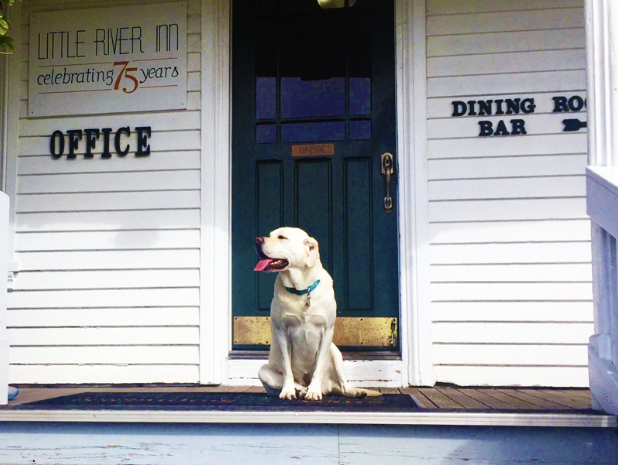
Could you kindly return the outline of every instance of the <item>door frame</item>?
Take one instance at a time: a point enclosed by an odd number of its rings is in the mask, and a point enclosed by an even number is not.
[[[402,209],[398,209],[399,235],[401,360],[382,360],[346,361],[347,378],[355,383],[388,386],[433,386],[435,379],[432,357],[429,263],[429,231],[426,146],[426,109],[425,0],[395,0],[396,41],[396,61],[398,196]],[[257,370],[265,361],[258,359],[230,359],[232,333],[231,272],[231,72],[231,0],[201,0],[202,51],[201,98],[201,220],[200,305],[200,384],[257,384]]]

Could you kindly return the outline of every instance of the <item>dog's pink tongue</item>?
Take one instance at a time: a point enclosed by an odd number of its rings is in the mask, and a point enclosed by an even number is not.
[[[259,272],[264,270],[269,265],[272,260],[270,259],[261,259],[256,265],[253,270]]]

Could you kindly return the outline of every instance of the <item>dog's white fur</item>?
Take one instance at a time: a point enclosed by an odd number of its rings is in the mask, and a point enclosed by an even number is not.
[[[271,307],[271,319],[272,341],[268,363],[259,370],[259,377],[268,394],[283,399],[296,399],[296,393],[308,400],[321,400],[323,395],[336,394],[350,397],[377,396],[378,392],[350,386],[345,378],[341,352],[332,342],[337,307],[331,277],[321,264],[317,241],[299,228],[282,227],[271,232],[269,237],[264,237],[261,247],[263,254],[269,258],[286,260],[289,265],[272,272],[278,272]],[[310,307],[306,305],[308,295],[296,295],[287,291],[286,286],[300,290],[307,289],[319,279],[319,285],[311,292]]]

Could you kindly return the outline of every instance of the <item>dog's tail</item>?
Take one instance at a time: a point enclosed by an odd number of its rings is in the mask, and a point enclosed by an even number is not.
[[[382,394],[380,392],[375,390],[367,389],[362,388],[361,390],[359,387],[359,391],[361,391],[363,395],[369,397],[374,397],[379,396]]]

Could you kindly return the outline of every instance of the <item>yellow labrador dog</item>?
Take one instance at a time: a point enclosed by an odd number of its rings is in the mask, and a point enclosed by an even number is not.
[[[272,341],[268,363],[259,370],[259,377],[268,394],[283,399],[295,399],[298,394],[308,400],[321,400],[323,395],[334,394],[352,397],[377,396],[379,392],[351,387],[344,376],[342,353],[332,342],[337,307],[335,299],[332,278],[322,266],[317,241],[299,228],[284,227],[275,230],[267,237],[256,237],[256,249],[260,259],[254,269],[259,272],[278,272],[274,290],[274,297],[271,304],[271,319]]]

